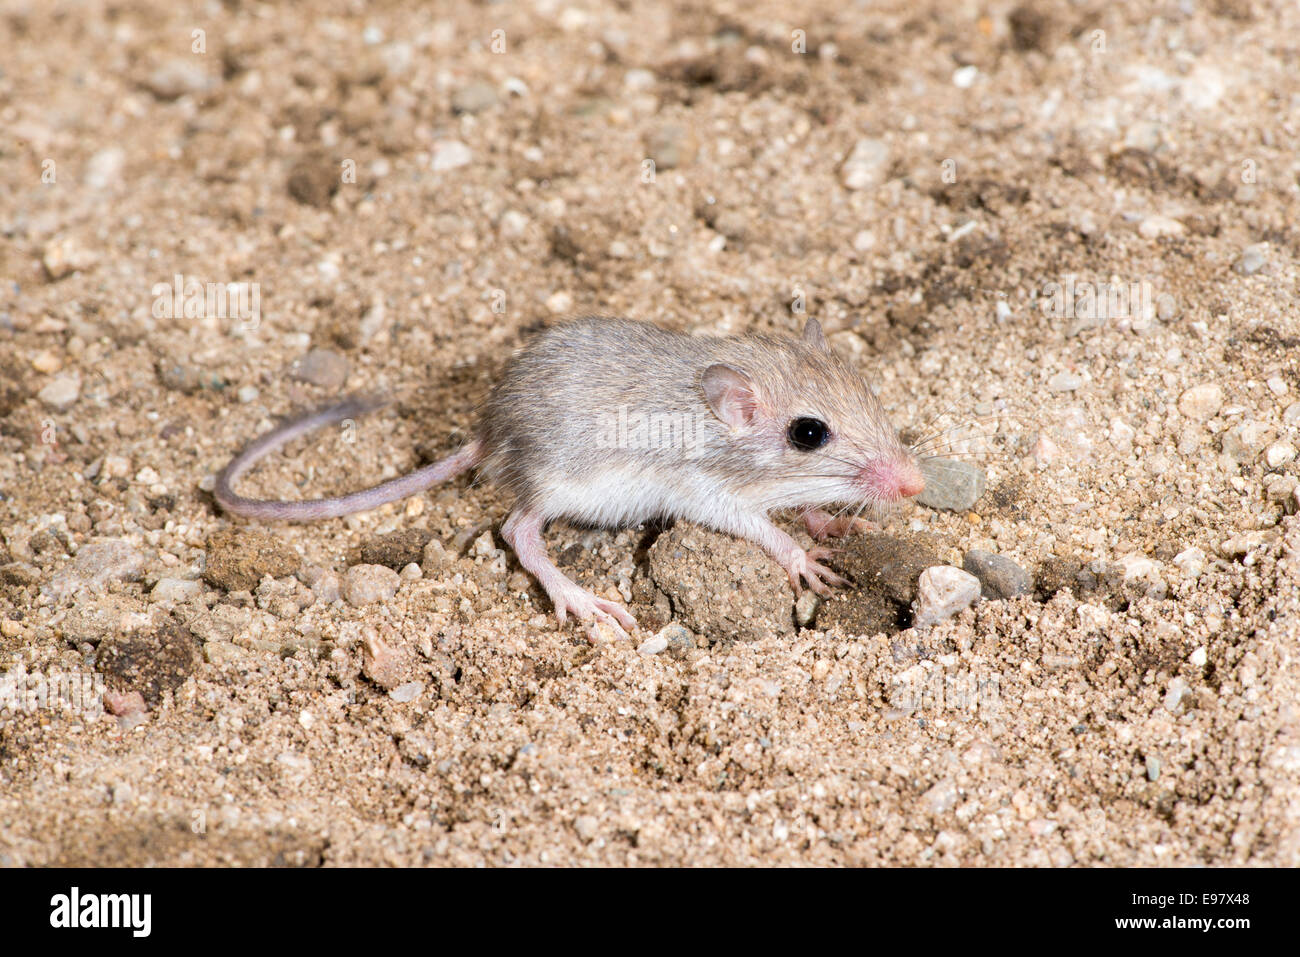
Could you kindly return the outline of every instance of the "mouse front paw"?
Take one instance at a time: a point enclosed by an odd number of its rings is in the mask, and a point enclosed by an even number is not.
[[[813,592],[826,597],[831,593],[831,586],[848,585],[848,581],[819,562],[828,558],[833,554],[831,550],[819,547],[807,550],[795,546],[782,564],[788,575],[796,595],[800,594],[804,581]]]

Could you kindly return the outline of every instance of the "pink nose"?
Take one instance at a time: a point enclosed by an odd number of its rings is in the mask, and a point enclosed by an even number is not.
[[[918,466],[911,462],[905,462],[900,470],[900,475],[897,487],[898,494],[902,497],[912,497],[921,493],[925,487],[925,479]]]
[[[896,458],[875,462],[861,470],[860,477],[864,483],[877,498],[886,501],[896,501],[917,495],[924,490],[925,480],[916,462],[903,458]]]

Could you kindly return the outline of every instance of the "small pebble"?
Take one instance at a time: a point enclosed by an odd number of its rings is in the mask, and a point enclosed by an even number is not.
[[[144,567],[144,556],[141,550],[126,541],[116,540],[82,545],[72,562],[54,575],[47,586],[51,594],[60,599],[84,591],[94,592],[101,591],[112,581],[134,581],[139,579]]]
[[[469,165],[473,158],[470,148],[462,142],[455,140],[437,140],[433,145],[431,167],[435,172],[451,170]]]
[[[1206,646],[1200,646],[1192,652],[1188,659],[1193,666],[1202,667],[1206,665],[1208,661],[1208,654]]]
[[[327,571],[319,576],[310,587],[317,601],[323,604],[329,604],[340,599],[341,595],[341,584],[339,578],[335,573]]]
[[[42,254],[42,264],[49,278],[55,281],[63,278],[76,271],[87,271],[99,261],[97,255],[84,247],[74,237],[59,237],[46,244]]]
[[[1268,243],[1257,243],[1245,248],[1240,257],[1233,265],[1233,270],[1242,275],[1251,275],[1259,271],[1267,263]]]
[[[802,629],[812,625],[824,600],[821,596],[810,590],[805,590],[796,601],[795,606],[796,621]]]
[[[1287,440],[1271,444],[1265,452],[1265,460],[1270,468],[1278,468],[1295,460],[1297,456],[1297,448]]]
[[[99,150],[90,157],[83,175],[83,183],[92,190],[103,190],[120,182],[126,156],[125,150],[119,146],[110,146]]]
[[[202,593],[202,587],[200,581],[170,578],[164,578],[158,580],[150,593],[150,600],[157,602],[164,601],[182,603],[197,599]]]
[[[656,635],[646,640],[638,647],[637,651],[641,654],[650,656],[659,654],[667,650],[669,646],[669,642],[668,638],[661,635]]]
[[[256,400],[259,396],[259,391],[255,386],[247,385],[237,389],[237,398],[240,403],[247,404]]]
[[[64,411],[75,403],[80,395],[81,382],[79,377],[74,374],[58,375],[42,388],[37,394],[37,398],[46,406],[56,411]]]
[[[948,618],[969,606],[980,596],[981,583],[974,575],[952,566],[943,565],[929,568],[922,572],[917,582],[917,600],[913,605],[914,627],[923,627]]]
[[[52,374],[61,370],[63,366],[63,360],[52,350],[47,349],[42,351],[32,358],[31,363],[33,369],[44,374]]]
[[[1225,400],[1224,390],[1216,383],[1205,383],[1188,389],[1182,393],[1178,403],[1179,409],[1182,414],[1198,421],[1204,421],[1216,415],[1222,407]]]
[[[1083,378],[1075,373],[1067,371],[1061,371],[1052,376],[1047,383],[1048,390],[1055,392],[1068,392],[1076,390],[1084,384]]]
[[[333,391],[341,389],[346,381],[349,369],[348,359],[338,353],[328,349],[318,348],[311,350],[296,363],[293,374],[299,380]]]
[[[392,599],[396,593],[401,580],[397,572],[384,566],[360,564],[350,567],[345,574],[342,584],[342,595],[350,605],[359,606]]]
[[[1138,231],[1142,238],[1155,239],[1182,235],[1185,231],[1184,224],[1174,219],[1159,215],[1154,215],[1146,218],[1139,224]]]
[[[260,530],[241,527],[218,531],[208,535],[203,570],[203,579],[213,586],[229,592],[254,590],[264,577],[280,578],[291,574],[299,567],[300,561],[296,553],[277,536]]]
[[[416,699],[423,693],[425,686],[424,682],[416,681],[411,681],[397,686],[391,689],[388,693],[390,698],[395,701],[401,703],[407,703]]]
[[[882,140],[874,138],[863,138],[858,140],[844,161],[841,168],[841,180],[847,189],[856,191],[872,188],[883,182],[886,175],[890,156],[889,146]]]
[[[1174,677],[1168,684],[1163,704],[1164,708],[1171,713],[1177,713],[1183,699],[1189,689],[1186,681],[1181,677]]]
[[[1204,569],[1206,558],[1205,552],[1201,548],[1192,547],[1181,552],[1173,558],[1173,564],[1181,570],[1186,577],[1196,579]]]
[[[384,689],[392,689],[400,685],[405,674],[403,655],[385,643],[371,627],[362,638],[362,673]]]
[[[666,639],[669,651],[676,656],[681,656],[695,647],[695,636],[688,628],[677,622],[671,622],[659,631],[656,636]]]
[[[1122,569],[1123,581],[1136,581],[1149,578],[1155,573],[1156,565],[1149,557],[1134,553],[1123,556],[1117,560],[1117,565]]]
[[[580,839],[585,843],[590,843],[596,836],[598,832],[598,822],[596,818],[590,815],[582,815],[575,819],[574,824],[575,831]]]
[[[978,77],[978,68],[973,65],[966,65],[955,70],[952,76],[952,81],[955,86],[960,89],[969,89],[976,81]]]
[[[647,157],[654,161],[656,168],[662,170],[671,169],[687,165],[694,160],[698,149],[696,138],[690,129],[680,124],[670,123],[657,128],[647,137],[645,145]]]
[[[146,88],[159,100],[174,100],[184,95],[200,93],[208,89],[214,82],[205,69],[200,65],[202,58],[192,56],[172,60],[154,70],[145,81]]]
[[[980,550],[971,550],[963,558],[963,569],[976,576],[981,582],[983,597],[990,599],[1006,599],[1030,593],[1032,589],[1032,576],[1008,557]]]
[[[921,469],[926,485],[916,501],[929,508],[956,511],[969,511],[985,492],[987,481],[986,471],[977,464],[954,458],[935,457],[921,460]]]
[[[474,81],[454,92],[451,98],[451,105],[454,112],[475,114],[495,106],[498,101],[498,96],[495,88],[489,83],[482,81]]]

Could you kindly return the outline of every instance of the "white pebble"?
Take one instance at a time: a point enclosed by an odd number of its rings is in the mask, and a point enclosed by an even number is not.
[[[433,150],[431,166],[434,171],[444,171],[454,169],[468,165],[472,160],[472,154],[468,146],[462,142],[455,140],[438,140],[433,145]]]
[[[669,644],[668,638],[657,635],[648,639],[639,646],[637,650],[640,654],[647,655],[656,655],[661,653],[667,649]]]
[[[841,180],[846,188],[854,191],[868,189],[880,184],[884,178],[889,158],[889,147],[883,140],[872,138],[862,138],[857,141],[841,166]]]
[[[945,565],[928,568],[919,575],[917,590],[917,600],[913,605],[915,627],[924,627],[952,616],[973,603],[980,596],[981,586],[978,578],[962,569]]]
[[[424,682],[412,681],[396,686],[389,691],[389,697],[393,700],[400,703],[407,703],[414,700],[420,696],[424,690],[425,686]]]
[[[349,604],[359,606],[378,601],[391,599],[395,594],[400,583],[398,574],[386,566],[361,564],[349,568],[345,574],[342,586],[342,594]]]
[[[1265,454],[1266,462],[1270,468],[1277,468],[1296,459],[1297,455],[1297,448],[1288,441],[1280,441],[1269,446]]]
[[[80,393],[81,381],[77,375],[58,375],[42,388],[37,394],[37,398],[48,407],[56,411],[64,411],[77,401]]]
[[[1171,713],[1176,713],[1179,709],[1182,700],[1189,690],[1187,683],[1182,677],[1175,677],[1169,682],[1164,700],[1164,708]]]
[[[1146,218],[1139,224],[1138,231],[1143,238],[1152,239],[1177,236],[1185,233],[1185,228],[1182,223],[1174,219],[1159,215],[1154,215]]]
[[[1188,578],[1197,578],[1203,571],[1206,558],[1205,552],[1201,548],[1191,547],[1181,552],[1173,558],[1173,562],[1183,573]]]
[[[1187,389],[1179,399],[1179,411],[1190,418],[1203,421],[1212,417],[1222,408],[1225,398],[1224,390],[1216,383],[1207,383]]]
[[[1052,376],[1048,381],[1047,385],[1049,390],[1055,392],[1067,392],[1076,390],[1083,385],[1084,381],[1078,374],[1066,371],[1061,371]]]
[[[1118,559],[1117,564],[1123,569],[1123,577],[1125,581],[1134,581],[1148,578],[1152,576],[1156,569],[1155,562],[1141,554],[1133,553],[1124,556]]]

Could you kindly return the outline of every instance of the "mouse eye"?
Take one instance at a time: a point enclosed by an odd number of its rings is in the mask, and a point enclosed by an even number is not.
[[[791,445],[802,451],[811,451],[824,445],[830,439],[830,431],[828,426],[820,420],[814,418],[802,417],[792,421],[788,429],[787,434]]]

